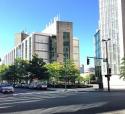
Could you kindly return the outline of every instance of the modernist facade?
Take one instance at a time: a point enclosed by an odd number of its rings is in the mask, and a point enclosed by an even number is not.
[[[76,67],[80,68],[80,64],[79,57],[80,59],[79,46],[79,39],[78,38],[74,38],[73,41],[73,57],[74,63],[78,66]]]
[[[20,58],[27,60],[31,60],[32,59],[32,55],[36,54],[39,56],[37,57],[43,58],[43,59],[46,63],[50,63],[54,61],[65,62],[66,59],[72,59],[79,69],[79,63],[80,65],[79,58],[79,40],[73,39],[73,27],[72,22],[69,22],[59,21],[58,18],[54,18],[54,19],[53,23],[49,23],[49,24],[43,31],[38,33],[36,32],[29,35],[23,32],[22,33],[18,33],[16,34],[15,43],[15,47],[7,54],[5,56],[3,60],[3,63],[6,64],[10,64],[14,63],[14,59],[19,57]]]
[[[100,34],[100,30],[98,29],[95,34],[94,36],[95,50],[95,59],[96,57],[95,62],[95,74],[97,78],[97,82],[99,83],[99,87],[100,89],[103,88],[103,83],[102,76],[102,72],[101,68],[102,70],[101,63],[103,60],[102,58],[101,60],[101,47]]]
[[[102,42],[103,38],[105,40],[110,39],[110,41],[108,41],[108,55],[109,67],[113,68],[112,69],[112,74],[117,75],[121,72],[119,72],[120,61],[120,57],[119,50],[120,52],[119,37],[119,33],[118,16],[118,0],[99,0],[99,4],[100,8],[99,6],[100,14],[100,21],[99,25],[101,42],[101,47],[102,57],[105,58],[106,58],[106,47],[105,42]],[[106,72],[106,67],[105,63],[102,62],[103,74],[107,73]]]
[[[120,73],[120,68],[121,58],[123,58],[125,56],[124,51],[125,53],[125,48],[124,42],[125,40],[123,36],[124,36],[124,30],[123,32],[124,27],[123,24],[125,21],[123,11],[125,8],[125,1],[123,0],[99,0],[99,15],[100,13],[99,22],[99,27],[98,27],[100,31],[100,41],[96,43],[95,47],[98,48],[97,43],[100,47],[100,48],[99,50],[96,50],[95,55],[97,56],[101,49],[101,58],[106,58],[106,42],[102,42],[102,40],[108,40],[107,43],[108,57],[109,66],[111,69],[111,71],[112,75],[110,80],[111,86],[111,88],[121,88],[125,86],[124,81],[123,83],[122,79],[119,79]],[[105,76],[107,73],[107,69],[106,62],[102,61],[101,62],[101,70],[103,77],[103,81],[104,87],[107,87],[107,79]],[[97,40],[97,37],[94,39]],[[107,39],[111,39],[109,40]],[[97,65],[97,62],[96,63]]]

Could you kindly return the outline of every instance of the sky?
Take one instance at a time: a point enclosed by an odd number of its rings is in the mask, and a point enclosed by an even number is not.
[[[0,0],[0,56],[2,59],[4,55],[11,50],[14,46],[15,33],[23,31],[23,30],[29,33],[42,31],[45,27],[50,21],[52,19],[59,14],[62,21],[69,21],[73,22],[73,35],[76,37],[80,40],[80,64],[82,64],[86,65],[86,57],[89,56],[94,56],[94,35],[98,26],[99,14],[98,9],[98,0]],[[91,59],[90,64],[92,60]]]

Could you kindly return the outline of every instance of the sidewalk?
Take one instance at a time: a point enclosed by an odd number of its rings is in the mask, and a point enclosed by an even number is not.
[[[74,88],[70,89],[60,88],[48,88],[53,91],[66,92],[64,91],[71,92],[108,92],[108,89],[107,88],[101,89],[98,88],[98,85],[93,85],[93,87],[87,88]],[[125,89],[114,89],[110,88],[110,92],[125,92]]]
[[[66,91],[69,92],[67,91],[72,92],[89,92],[94,91],[92,92],[97,91],[98,91],[98,85],[94,85],[93,87],[87,88],[70,88],[72,89],[66,88],[67,89],[63,88],[48,88],[48,90],[53,91],[58,91],[62,92]]]

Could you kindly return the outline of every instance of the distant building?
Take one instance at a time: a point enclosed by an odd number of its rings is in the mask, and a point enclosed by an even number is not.
[[[94,73],[95,75],[95,68],[93,67],[86,67],[84,71],[84,73]]]
[[[14,59],[17,58],[21,58],[26,60],[30,60],[32,59],[32,55],[36,54],[39,56],[37,57],[43,58],[43,59],[46,63],[50,63],[54,61],[65,62],[66,59],[70,59],[75,61],[74,62],[78,68],[80,67],[79,56],[79,40],[77,39],[73,39],[73,26],[72,22],[68,22],[60,21],[59,22],[58,17],[55,17],[53,22],[48,25],[43,31],[38,33],[36,32],[33,33],[29,35],[23,32],[19,33],[16,34],[15,43],[15,47],[7,54],[5,56],[3,60],[3,63],[6,64],[10,64],[14,63]]]
[[[84,65],[81,65],[80,68],[80,74],[84,73]]]

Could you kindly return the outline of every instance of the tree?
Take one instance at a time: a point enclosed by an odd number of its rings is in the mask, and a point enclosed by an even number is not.
[[[29,62],[28,72],[30,72],[31,73],[30,78],[31,80],[35,78],[40,79],[48,79],[49,77],[47,68],[45,66],[46,63],[44,62],[42,58],[38,58],[38,55],[34,54],[36,55],[33,55],[33,59],[30,61]]]
[[[20,84],[22,80],[25,80],[27,83],[29,78],[28,71],[29,62],[26,60],[22,60],[21,58],[17,58],[15,61],[14,66],[15,64],[16,70],[17,79],[19,82]]]
[[[78,82],[78,84],[81,84],[84,80],[84,78],[83,77],[79,75],[76,79]]]
[[[72,60],[66,60],[64,64],[63,65],[63,69],[62,70],[63,76],[66,78],[64,79],[68,81],[68,85],[69,83],[70,82],[71,82],[75,84],[76,77],[77,78],[80,74],[80,72]]]
[[[13,64],[14,65],[10,65],[4,74],[3,79],[4,80],[6,80],[10,83],[15,83],[17,78],[17,75],[16,70],[17,72],[15,65]]]
[[[3,64],[1,65],[0,66],[0,80],[2,81],[5,75],[4,75],[8,68],[8,66]]]
[[[125,56],[123,59],[122,57],[122,62],[120,68],[120,78],[124,78],[122,79],[125,80]]]
[[[50,76],[50,80],[55,84],[56,81],[57,83],[60,77],[60,72],[62,68],[63,65],[58,62],[52,62],[54,63],[46,64],[45,66],[48,70],[48,72]]]
[[[1,68],[0,72],[2,73],[0,73],[2,76],[2,80],[7,80],[9,82],[15,83],[16,82],[20,82],[21,84],[21,80],[26,80],[27,78],[27,74],[28,72],[27,71],[28,61],[20,59],[21,58],[17,58],[17,60],[16,58],[14,64],[10,65],[11,66],[1,65],[1,66],[0,70]]]

